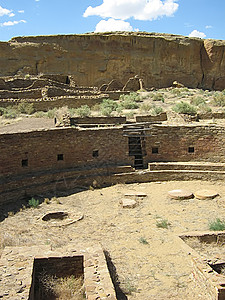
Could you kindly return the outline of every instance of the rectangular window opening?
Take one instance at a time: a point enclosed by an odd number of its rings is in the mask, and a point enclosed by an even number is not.
[[[99,155],[99,151],[98,150],[94,150],[92,154],[93,157],[98,157]]]
[[[159,150],[158,147],[152,147],[152,154],[158,154],[159,153],[158,150]]]
[[[63,154],[58,154],[57,157],[58,162],[59,161],[63,161],[64,159],[64,158]]]
[[[22,159],[21,163],[22,167],[28,167],[28,159]]]
[[[188,153],[194,153],[195,150],[194,147],[188,147]]]

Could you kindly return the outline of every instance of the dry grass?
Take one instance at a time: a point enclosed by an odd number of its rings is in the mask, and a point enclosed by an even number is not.
[[[42,286],[42,287],[47,294],[51,294],[55,296],[55,299],[60,300],[69,300],[67,299],[76,300],[80,300],[85,299],[84,294],[84,292],[83,277],[79,277],[77,278],[73,275],[68,277],[60,278],[59,278],[45,274],[42,274],[39,280]]]

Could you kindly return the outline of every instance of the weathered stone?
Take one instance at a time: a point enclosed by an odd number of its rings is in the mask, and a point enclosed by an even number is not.
[[[137,203],[135,200],[131,199],[122,199],[121,202],[123,208],[132,208],[136,207]]]
[[[193,193],[189,191],[182,189],[178,189],[176,190],[172,190],[168,192],[168,193],[170,197],[170,198],[178,200],[190,199],[193,198]]]
[[[136,198],[134,199],[138,198],[142,198],[143,196],[143,198],[147,197],[147,194],[143,192],[129,192],[127,193],[123,196],[130,198]]]
[[[216,191],[212,190],[202,189],[203,190],[199,190],[194,193],[195,197],[198,199],[203,200],[212,199],[216,197],[217,195],[218,197],[218,193]]]
[[[225,62],[224,47],[224,41],[214,40],[204,40],[173,35],[150,33],[92,33],[84,35],[21,37],[17,37],[8,42],[2,42],[0,46],[1,58],[0,75],[29,74],[35,74],[39,73],[48,74],[70,74],[74,76],[77,83],[88,86],[99,86],[104,82],[110,82],[113,78],[125,83],[128,78],[137,74],[143,78],[147,88],[156,87],[171,86],[174,80],[178,79],[186,86],[195,88],[196,87],[223,89],[225,88],[225,71],[223,67]],[[94,52],[96,59],[93,59]]]
[[[111,81],[108,85],[106,89],[106,91],[113,91],[122,90],[123,88],[123,84],[119,81],[114,79],[114,80]]]
[[[131,78],[127,81],[127,82],[123,88],[124,91],[138,91],[140,88],[140,83],[139,79],[140,80],[138,76],[136,76]]]

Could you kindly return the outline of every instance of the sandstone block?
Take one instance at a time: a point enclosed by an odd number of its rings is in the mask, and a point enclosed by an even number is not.
[[[218,197],[218,193],[216,191],[212,190],[202,189],[203,190],[199,190],[194,193],[195,197],[198,199],[203,200],[212,199],[216,197],[217,195]]]
[[[172,190],[168,192],[169,195],[171,199],[180,200],[190,199],[194,196],[192,192],[187,190],[181,189],[175,189],[177,190]]]
[[[132,208],[136,207],[137,203],[135,200],[131,199],[122,199],[121,202],[122,207],[125,208]]]

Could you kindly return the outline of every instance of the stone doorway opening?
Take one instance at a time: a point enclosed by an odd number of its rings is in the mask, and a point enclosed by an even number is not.
[[[142,150],[141,137],[130,137],[128,138],[129,150],[129,156],[134,156],[134,167],[137,169],[143,169],[144,165],[143,164],[143,155]]]

